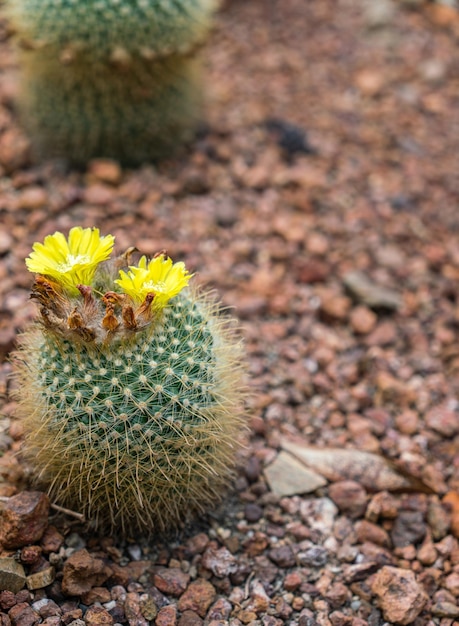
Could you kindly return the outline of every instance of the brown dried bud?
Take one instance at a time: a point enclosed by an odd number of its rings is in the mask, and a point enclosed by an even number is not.
[[[106,304],[106,312],[104,317],[102,320],[102,327],[108,332],[112,333],[116,331],[120,324],[114,313],[114,305],[108,302]]]
[[[130,330],[134,330],[137,328],[137,324],[132,306],[128,305],[123,308],[122,313],[123,322],[126,328]]]
[[[83,318],[76,308],[72,312],[67,319],[67,323],[68,329],[72,331],[77,333],[84,341],[89,342],[93,341],[95,338],[95,332],[86,326]]]

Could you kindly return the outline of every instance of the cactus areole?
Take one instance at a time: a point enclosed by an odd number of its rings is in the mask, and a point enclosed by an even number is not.
[[[24,453],[34,467],[39,481],[48,486],[53,501],[83,513],[92,526],[121,533],[141,532],[147,535],[171,530],[193,513],[199,513],[218,501],[231,479],[240,432],[244,425],[241,409],[242,346],[231,319],[222,315],[219,303],[188,285],[192,277],[181,262],[174,263],[163,251],[150,260],[143,256],[136,266],[130,263],[133,249],[110,261],[114,237],[100,235],[97,229],[72,228],[67,239],[59,232],[45,238],[44,243],[36,243],[25,264],[36,275],[31,296],[39,305],[40,316],[24,334],[14,360],[18,381],[19,411],[25,425]]]
[[[7,13],[17,44],[20,68],[19,108],[23,122],[31,137],[37,158],[62,158],[77,165],[84,165],[92,157],[114,158],[128,165],[136,165],[168,156],[192,138],[201,119],[202,97],[201,65],[198,52],[207,38],[217,0],[7,0]]]

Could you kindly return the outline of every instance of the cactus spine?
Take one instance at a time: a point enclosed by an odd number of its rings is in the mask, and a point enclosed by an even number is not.
[[[139,531],[148,534],[167,531],[192,513],[201,512],[218,500],[231,478],[239,435],[244,423],[240,413],[242,348],[230,320],[220,315],[220,306],[214,301],[190,288],[180,289],[190,279],[182,264],[174,264],[162,254],[148,265],[146,261],[121,274],[116,284],[113,279],[126,258],[103,262],[96,267],[91,286],[78,284],[76,296],[65,281],[50,273],[38,275],[31,295],[39,301],[41,317],[26,333],[15,359],[21,413],[26,432],[24,452],[36,468],[39,480],[48,485],[50,494],[55,501],[83,512],[96,527],[128,533]],[[159,266],[164,275],[155,294],[152,284]],[[152,275],[151,264],[157,264]]]
[[[217,0],[9,0],[9,15],[20,49],[21,80],[20,105],[24,122],[30,132],[37,156],[63,158],[79,165],[94,157],[111,157],[130,165],[135,165],[167,156],[192,137],[201,115],[202,96],[200,60],[196,52],[205,40]]]

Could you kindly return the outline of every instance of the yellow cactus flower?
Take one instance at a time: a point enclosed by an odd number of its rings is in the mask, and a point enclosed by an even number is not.
[[[90,228],[74,227],[69,232],[68,241],[60,231],[44,238],[44,243],[34,243],[33,251],[26,260],[26,264],[29,271],[52,278],[72,295],[79,295],[76,285],[91,285],[98,265],[109,258],[114,244],[114,239],[113,235],[101,236],[98,228]]]
[[[179,294],[182,289],[188,285],[189,280],[192,276],[185,267],[183,262],[174,262],[168,257],[162,254],[147,262],[145,255],[140,260],[138,266],[130,266],[128,274],[120,269],[120,279],[113,281],[138,304],[142,303],[150,292],[155,294],[152,305],[154,309],[161,309],[165,307],[170,299]]]

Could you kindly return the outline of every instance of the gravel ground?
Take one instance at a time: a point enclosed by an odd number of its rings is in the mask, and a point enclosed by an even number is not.
[[[93,161],[84,172],[67,171],[54,163],[29,164],[27,139],[19,127],[14,108],[17,70],[5,23],[0,21],[0,393],[4,418],[0,423],[0,491],[3,507],[0,535],[0,622],[1,626],[146,624],[191,626],[207,624],[374,626],[385,623],[448,626],[459,623],[459,351],[457,346],[459,254],[459,14],[454,6],[413,1],[303,0],[235,0],[225,4],[207,50],[207,127],[183,158],[129,172],[108,161]],[[221,294],[225,304],[235,308],[246,338],[250,375],[250,438],[241,456],[235,490],[220,508],[166,541],[117,540],[85,533],[78,517],[50,510],[46,496],[30,490],[28,469],[20,462],[21,424],[15,421],[8,360],[18,332],[35,313],[28,296],[32,280],[23,263],[34,241],[74,225],[95,226],[116,236],[120,250],[134,244],[146,255],[165,248]],[[315,483],[297,457],[312,459],[315,448]]]

